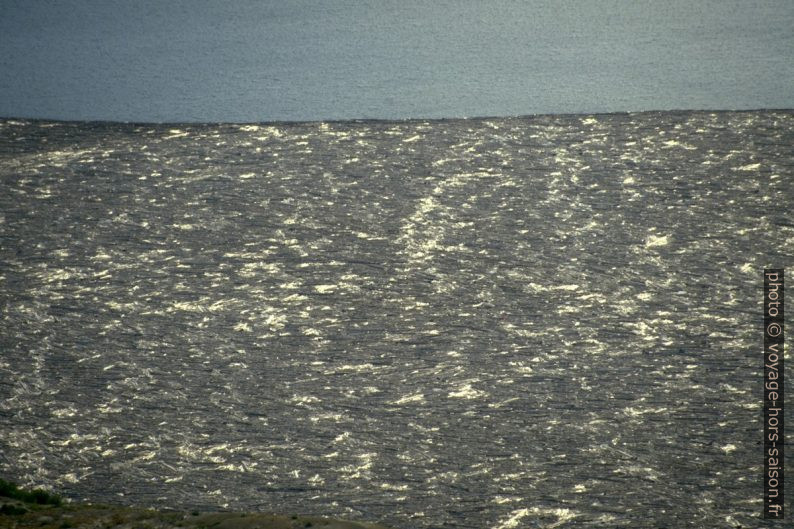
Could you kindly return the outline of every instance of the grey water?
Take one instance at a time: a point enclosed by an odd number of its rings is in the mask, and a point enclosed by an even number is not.
[[[759,315],[760,270],[790,264],[794,246],[791,220],[793,111],[710,112],[714,109],[794,109],[794,1],[375,2],[20,2],[0,0],[0,117],[0,153],[0,475],[58,491],[71,499],[182,508],[294,511],[379,521],[398,528],[629,527],[756,527],[761,506]],[[138,124],[35,121],[30,119],[131,121]],[[651,109],[701,109],[697,111],[621,113]],[[432,121],[470,116],[525,116]]]
[[[787,0],[620,1],[408,1],[258,2],[101,2],[80,0],[66,3],[3,1],[0,25],[0,116],[76,120],[241,122],[376,118],[397,119],[685,109],[794,108],[794,3]]]
[[[791,265],[794,248],[790,206],[794,201],[794,111],[750,112],[682,112],[427,121],[196,125],[0,121],[0,474],[25,484],[49,487],[72,499],[202,510],[225,509],[312,513],[375,521],[400,529],[623,528],[760,528],[762,466],[760,289],[763,268]]]

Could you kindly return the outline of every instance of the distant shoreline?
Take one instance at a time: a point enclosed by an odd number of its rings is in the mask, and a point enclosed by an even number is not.
[[[532,114],[431,118],[411,117],[399,119],[383,118],[357,118],[345,119],[238,121],[132,121],[101,119],[81,120],[23,117],[12,116],[0,117],[0,124],[16,122],[33,123],[86,124],[108,124],[150,126],[227,126],[246,125],[271,126],[304,125],[325,123],[332,124],[355,124],[398,123],[402,124],[419,123],[444,123],[465,121],[478,122],[496,120],[514,120],[543,118],[618,116],[673,115],[706,114],[739,114],[783,112],[781,113],[794,113],[794,108],[755,108],[751,109],[684,109],[601,112],[544,113]]]

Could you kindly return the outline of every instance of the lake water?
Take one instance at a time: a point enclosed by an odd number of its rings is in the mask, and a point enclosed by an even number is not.
[[[190,509],[231,509],[322,514],[381,522],[399,529],[753,528],[762,526],[761,331],[759,326],[762,269],[790,265],[794,251],[790,206],[794,201],[794,111],[725,113],[688,112],[466,120],[248,125],[153,125],[0,121],[0,475],[27,485],[50,487],[72,499]]]
[[[552,1],[426,2],[410,1],[262,2],[211,3],[203,2],[72,2],[55,5],[5,1],[0,22],[0,116],[80,120],[219,121],[318,120],[360,118],[423,118],[624,111],[655,109],[737,109],[794,107],[794,3],[787,1],[610,1],[564,2]]]

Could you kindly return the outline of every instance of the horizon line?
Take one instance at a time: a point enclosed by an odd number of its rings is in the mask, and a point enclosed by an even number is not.
[[[424,122],[476,121],[522,119],[548,117],[575,117],[655,114],[712,113],[790,112],[794,112],[794,108],[763,108],[737,109],[659,109],[632,111],[574,112],[544,113],[509,115],[492,115],[424,118],[420,117],[394,118],[349,118],[327,119],[285,120],[238,121],[149,121],[98,119],[60,119],[40,117],[0,116],[0,122],[4,123],[16,121],[38,122],[72,124],[106,124],[155,126],[170,125],[194,126],[201,125],[254,125],[265,126],[302,125],[328,123],[401,123]]]

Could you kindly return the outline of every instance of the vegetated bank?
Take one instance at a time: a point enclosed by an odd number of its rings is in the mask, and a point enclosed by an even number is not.
[[[356,522],[313,516],[285,515],[266,513],[211,512],[189,512],[156,510],[137,507],[67,503],[58,496],[40,489],[30,491],[22,489],[10,482],[0,479],[0,528],[78,529],[87,527],[110,529],[135,528],[160,529],[181,528],[211,529],[302,529],[306,528],[329,529],[389,529],[379,524]]]

